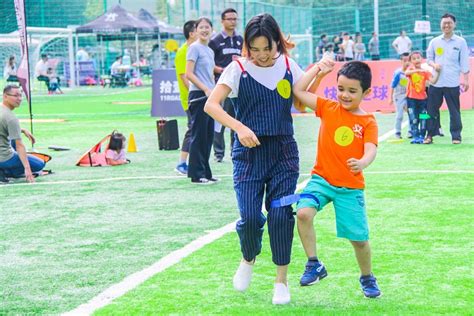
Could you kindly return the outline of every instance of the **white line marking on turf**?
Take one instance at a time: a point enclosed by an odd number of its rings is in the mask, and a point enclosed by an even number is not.
[[[127,177],[115,177],[109,178],[89,179],[73,180],[51,181],[40,182],[30,183],[14,183],[13,186],[17,186],[46,185],[69,184],[85,183],[104,182],[122,181],[137,180],[143,180],[166,179],[189,179],[183,176],[177,175],[171,175],[169,176],[149,176]],[[216,177],[221,178],[228,177],[232,177],[232,175],[216,175]],[[6,185],[0,187],[8,187]]]
[[[232,222],[219,229],[212,231],[208,234],[193,241],[184,247],[173,252],[164,257],[151,266],[129,276],[119,283],[113,285],[86,303],[69,312],[62,315],[90,315],[96,310],[107,305],[115,299],[123,295],[153,276],[171,266],[178,263],[183,259],[206,245],[220,238],[224,235],[234,230],[236,222]],[[379,142],[383,141],[395,133],[393,129],[380,137]],[[310,180],[309,178],[297,185],[296,191],[301,190]],[[152,177],[143,177],[146,178],[154,178]]]
[[[75,309],[62,314],[64,316],[91,315],[94,311],[107,305],[115,299],[125,294],[153,276],[178,263],[183,259],[208,244],[213,242],[228,233],[234,231],[236,222],[234,221],[216,230],[211,231],[206,235],[198,238],[182,248],[172,252],[155,263],[151,266],[133,274],[127,277],[119,283],[113,285],[86,303],[81,305]],[[297,185],[296,191],[301,190],[307,183],[309,179],[308,179]]]

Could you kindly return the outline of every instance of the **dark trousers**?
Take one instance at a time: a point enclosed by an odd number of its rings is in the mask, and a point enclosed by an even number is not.
[[[225,126],[222,126],[220,131],[214,133],[214,139],[213,143],[214,149],[214,156],[217,158],[223,158],[225,155],[225,141],[224,137],[225,133]],[[226,98],[224,102],[224,106],[223,107],[226,112],[235,119],[235,117],[234,105],[232,99],[228,98]],[[231,135],[230,140],[231,138],[230,148],[232,149],[234,141],[235,133],[231,129]]]
[[[430,86],[428,93],[428,103],[427,110],[430,117],[427,123],[427,134],[432,137],[439,135],[440,121],[440,108],[443,101],[443,97],[445,97],[450,117],[450,132],[453,140],[461,140],[462,123],[460,109],[460,86],[451,88],[449,87],[438,87]]]
[[[191,136],[191,132],[192,120],[191,115],[189,109],[185,111],[185,112],[187,116],[187,130],[184,137],[182,144],[181,151],[184,152],[188,152],[188,154],[190,150]]]
[[[244,147],[236,138],[232,156],[234,166],[233,179],[241,218],[236,225],[237,232],[239,236],[242,254],[245,260],[251,261],[261,252],[263,231],[266,218],[262,211],[262,202],[265,201],[265,207],[268,213],[268,229],[272,254],[272,261],[277,265],[286,265],[290,263],[294,226],[295,222],[291,205],[277,208],[270,208],[271,201],[294,193],[299,173],[299,166],[298,149],[295,141],[292,136],[274,136],[270,137],[259,137],[261,145],[254,148]]]
[[[410,125],[410,129],[411,133],[414,138],[421,137],[425,138],[426,132],[426,120],[425,118],[427,110],[427,99],[421,99],[423,100],[410,98],[407,97],[407,106]]]
[[[190,91],[189,96],[189,110],[191,117],[191,141],[189,154],[188,177],[192,179],[206,178],[208,179],[212,178],[212,174],[209,163],[209,159],[211,151],[214,133],[214,120],[209,115],[204,112],[204,106],[207,100],[207,99],[191,102],[193,100],[205,96],[205,93],[201,91]]]

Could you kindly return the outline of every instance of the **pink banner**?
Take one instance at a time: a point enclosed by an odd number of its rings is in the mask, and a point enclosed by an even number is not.
[[[25,94],[28,100],[30,99],[29,82],[29,74],[28,51],[26,33],[26,20],[24,4],[24,0],[14,0],[17,21],[21,47],[21,61],[17,72],[17,76]]]
[[[378,111],[383,112],[395,112],[394,107],[389,105],[390,91],[391,83],[394,71],[401,66],[400,61],[396,60],[388,60],[386,61],[366,61],[372,71],[372,93],[362,102],[361,107],[368,112],[374,112]],[[323,79],[320,86],[317,91],[317,95],[336,100],[337,86],[336,79],[338,70],[342,67],[343,63],[337,61],[335,69]],[[460,101],[461,101],[461,109],[472,109],[474,105],[474,58],[470,57],[470,62],[469,91],[461,93]],[[446,104],[443,104],[442,109],[446,109]]]

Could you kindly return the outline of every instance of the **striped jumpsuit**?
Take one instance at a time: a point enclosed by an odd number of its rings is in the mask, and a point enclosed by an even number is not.
[[[262,211],[262,204],[265,194],[265,206],[268,213],[268,228],[273,262],[277,265],[287,265],[290,261],[294,227],[295,222],[291,206],[270,208],[271,201],[294,193],[299,173],[299,161],[297,144],[293,137],[293,129],[291,113],[292,100],[291,89],[293,79],[288,60],[285,55],[287,72],[282,80],[287,80],[286,85],[287,91],[281,95],[277,89],[271,90],[259,83],[246,71],[241,63],[237,61],[242,71],[240,79],[237,101],[235,105],[236,119],[251,129],[257,136],[261,145],[253,148],[244,147],[236,137],[234,145],[232,158],[234,166],[233,178],[241,219],[237,222],[236,227],[240,240],[241,250],[245,260],[251,261],[261,252],[263,229],[266,219]]]

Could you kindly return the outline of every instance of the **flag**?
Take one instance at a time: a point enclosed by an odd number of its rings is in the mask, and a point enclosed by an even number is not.
[[[18,69],[17,74],[18,79],[28,101],[30,100],[29,77],[28,49],[27,45],[26,26],[26,21],[24,0],[14,0],[14,4],[15,8],[21,47],[21,61]]]

